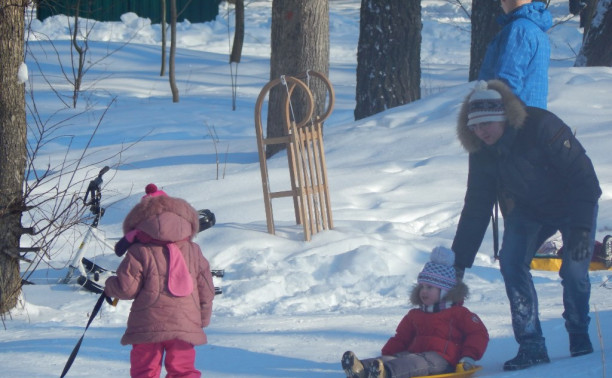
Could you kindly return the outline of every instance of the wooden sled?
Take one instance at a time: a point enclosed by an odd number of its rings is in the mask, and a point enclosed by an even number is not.
[[[261,91],[255,106],[255,123],[264,201],[268,231],[271,234],[276,234],[271,200],[286,197],[292,197],[296,222],[304,227],[304,240],[309,241],[314,233],[324,230],[333,229],[333,224],[322,132],[323,121],[330,115],[334,104],[334,91],[328,79],[320,73],[313,71],[308,71],[293,77],[284,75],[269,82]],[[275,137],[264,136],[262,113],[270,91],[277,86],[284,87],[285,96],[284,123],[284,135]],[[290,189],[272,192],[269,177],[266,154],[266,145],[284,144],[287,148]],[[307,84],[312,80],[321,80],[327,91],[328,105],[321,115],[315,114],[315,100]],[[306,113],[301,120],[294,120],[291,101],[293,91],[300,92],[305,96]]]
[[[473,376],[477,372],[482,369],[482,366],[476,366],[469,370],[464,370],[463,364],[458,364],[455,372],[435,375],[431,375],[415,377],[414,378],[451,378],[467,378]]]

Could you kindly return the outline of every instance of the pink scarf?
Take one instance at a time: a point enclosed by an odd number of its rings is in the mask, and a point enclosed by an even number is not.
[[[193,281],[181,251],[174,242],[169,242],[158,240],[139,230],[132,230],[125,235],[126,239],[131,243],[137,241],[144,243],[149,243],[167,247],[169,256],[168,267],[168,289],[171,294],[178,297],[183,297],[189,295],[193,290]]]

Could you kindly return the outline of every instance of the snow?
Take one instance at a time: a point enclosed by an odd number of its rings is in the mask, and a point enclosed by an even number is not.
[[[173,104],[167,76],[159,77],[161,31],[148,20],[127,13],[120,22],[96,23],[90,35],[90,64],[76,110],[65,109],[46,81],[64,94],[71,95],[57,59],[69,68],[69,29],[64,16],[31,23],[26,87],[35,94],[37,109],[49,124],[70,118],[39,154],[39,169],[62,160],[70,143],[69,158],[80,155],[103,112],[107,111],[85,160],[93,165],[84,178],[88,183],[105,164],[112,167],[105,177],[102,204],[107,211],[99,226],[108,239],[119,239],[123,217],[140,198],[146,184],[152,182],[171,195],[187,199],[196,209],[209,208],[216,214],[217,224],[196,237],[213,269],[225,269],[225,278],[215,280],[225,291],[215,299],[212,323],[206,330],[210,343],[197,347],[197,367],[208,377],[342,377],[339,359],[346,349],[362,357],[375,356],[409,308],[408,295],[417,275],[435,246],[450,247],[462,206],[467,172],[467,156],[455,137],[455,120],[460,102],[475,83],[467,83],[470,44],[469,23],[464,11],[450,1],[423,0],[422,99],[354,123],[356,50],[359,31],[359,1],[330,0],[330,78],[336,93],[336,107],[325,125],[325,148],[335,229],[316,234],[310,242],[304,242],[303,229],[295,224],[291,200],[273,200],[276,236],[267,233],[253,118],[255,99],[269,79],[271,1],[255,0],[247,2],[244,48],[238,71],[236,110],[232,110],[227,7],[223,4],[217,21],[204,24],[179,24],[176,72],[181,102]],[[552,363],[517,372],[502,372],[502,363],[516,354],[503,282],[496,262],[492,258],[493,243],[490,229],[473,266],[465,274],[472,293],[465,306],[480,315],[492,336],[479,377],[597,377],[612,373],[606,362],[612,360],[612,292],[605,286],[610,272],[592,271],[591,332],[595,353],[570,359],[564,322],[560,279],[555,272],[533,272],[540,300],[541,319]],[[71,246],[53,251],[53,261],[40,265],[31,279],[37,284],[24,287],[20,304],[4,320],[0,349],[2,377],[58,377],[82,332],[98,296],[58,282],[81,239],[76,233]],[[576,130],[594,163],[602,188],[597,236],[600,241],[612,228],[612,157],[609,146],[612,139],[610,94],[612,71],[610,67],[576,68],[572,66],[582,38],[576,16],[550,30],[552,50],[549,108]],[[105,305],[91,325],[68,377],[128,376],[130,347],[119,345],[131,304],[121,300],[116,308]],[[287,187],[289,177],[283,152],[269,160],[270,180],[276,191]],[[87,251],[87,256],[112,269],[121,261],[110,251]],[[567,19],[567,2],[552,0],[550,7],[556,22]],[[234,27],[230,8],[229,31]]]

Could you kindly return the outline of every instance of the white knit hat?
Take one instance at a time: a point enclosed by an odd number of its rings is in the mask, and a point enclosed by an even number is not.
[[[501,95],[497,91],[489,89],[486,81],[479,81],[469,98],[468,109],[468,119],[467,126],[470,126],[486,122],[491,122],[506,121],[505,111]]]
[[[451,290],[456,284],[456,274],[454,266],[455,255],[453,251],[447,248],[441,247],[437,247],[432,250],[429,262],[426,263],[423,269],[418,275],[417,280],[418,284],[425,283],[439,288],[442,290]]]

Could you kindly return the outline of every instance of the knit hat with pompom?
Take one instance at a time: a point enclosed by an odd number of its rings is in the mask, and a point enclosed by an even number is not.
[[[423,269],[419,274],[417,280],[419,284],[425,283],[441,289],[442,290],[451,290],[456,284],[456,274],[454,266],[455,255],[453,251],[447,248],[441,247],[437,247],[433,249],[430,257],[430,261],[426,263]]]
[[[475,88],[469,98],[468,109],[468,118],[467,125],[472,126],[480,123],[495,122],[504,122],[506,119],[504,104],[500,93],[492,89],[488,89],[488,83],[482,80],[477,83]]]
[[[167,196],[167,194],[162,190],[158,190],[157,186],[155,184],[151,183],[145,187],[145,193],[146,193],[142,198],[162,196]]]

